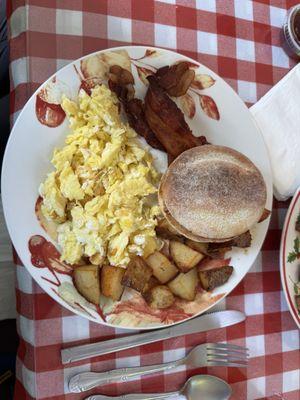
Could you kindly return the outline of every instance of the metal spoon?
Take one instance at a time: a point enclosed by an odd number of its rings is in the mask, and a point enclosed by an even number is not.
[[[147,400],[168,399],[177,396],[183,396],[179,398],[190,400],[227,400],[230,398],[232,391],[230,386],[224,381],[216,377],[208,375],[196,375],[187,380],[187,381],[180,391],[174,392],[155,394],[129,394],[116,397],[112,397],[101,395],[93,395],[86,398],[85,400]]]

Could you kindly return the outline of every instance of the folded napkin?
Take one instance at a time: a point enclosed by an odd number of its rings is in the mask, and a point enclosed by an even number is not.
[[[273,176],[274,194],[278,200],[285,200],[294,194],[297,189],[300,185],[300,63],[293,68],[293,69],[250,109],[260,129],[265,141],[269,154]]]

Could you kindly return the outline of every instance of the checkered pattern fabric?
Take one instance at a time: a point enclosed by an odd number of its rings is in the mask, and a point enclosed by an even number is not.
[[[281,28],[287,9],[298,2],[291,0],[164,0],[15,0],[9,2],[11,81],[11,109],[13,122],[33,91],[56,70],[73,60],[94,51],[120,45],[139,44],[169,48],[191,57],[211,68],[228,82],[248,105],[254,103],[288,72],[294,63],[283,51],[281,45]],[[169,340],[63,367],[60,360],[60,347],[115,337],[123,332],[95,324],[73,314],[56,303],[35,284],[16,256],[16,290],[19,332],[21,340],[17,358],[17,376],[15,399],[72,400],[84,398],[84,395],[68,394],[66,383],[69,376],[80,371],[103,371],[118,367],[135,366],[171,361],[185,355],[193,346],[207,341],[214,342],[221,341],[248,346],[250,350],[249,369],[217,368],[186,370],[147,377],[131,382],[100,387],[102,393],[108,395],[135,392],[166,392],[178,389],[188,377],[196,373],[207,373],[221,377],[232,385],[234,400],[250,399],[299,400],[299,333],[287,307],[280,284],[278,249],[287,203],[275,202],[269,231],[262,250],[250,272],[223,303],[223,307],[244,311],[248,317],[244,323],[225,329]]]

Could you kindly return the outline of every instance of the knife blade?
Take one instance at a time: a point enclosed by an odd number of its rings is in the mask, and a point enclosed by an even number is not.
[[[229,310],[224,310],[205,314],[185,322],[170,327],[148,332],[136,334],[119,338],[67,348],[61,350],[62,363],[65,364],[111,353],[135,347],[184,335],[202,332],[204,332],[215,329],[222,328],[236,324],[245,320],[245,314],[239,311]]]

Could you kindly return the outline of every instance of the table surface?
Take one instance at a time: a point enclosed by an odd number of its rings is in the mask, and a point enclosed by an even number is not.
[[[91,52],[120,45],[139,44],[169,48],[191,57],[208,66],[226,80],[249,106],[254,103],[285,75],[295,63],[282,51],[280,39],[281,27],[288,8],[298,1],[272,0],[249,1],[245,0],[172,0],[164,1],[142,0],[16,0],[8,2],[10,29],[11,107],[13,122],[33,91],[55,71],[75,59]],[[21,338],[17,359],[17,376],[15,399],[63,400],[84,399],[85,395],[67,394],[66,382],[68,377],[80,371],[105,371],[116,367],[135,366],[171,361],[185,355],[191,347],[204,342],[224,341],[250,347],[250,360],[248,369],[218,368],[205,368],[157,375],[126,383],[102,386],[101,393],[111,395],[134,392],[163,392],[176,390],[191,376],[197,373],[208,373],[224,379],[233,387],[233,399],[299,400],[299,332],[288,310],[281,287],[279,269],[279,250],[281,231],[288,204],[275,202],[269,231],[261,252],[251,270],[239,285],[222,303],[223,308],[241,310],[248,316],[244,323],[225,329],[170,340],[73,364],[69,367],[63,367],[60,360],[60,348],[64,346],[115,337],[123,332],[90,322],[64,309],[38,287],[15,254],[16,272],[16,290],[18,331]]]

